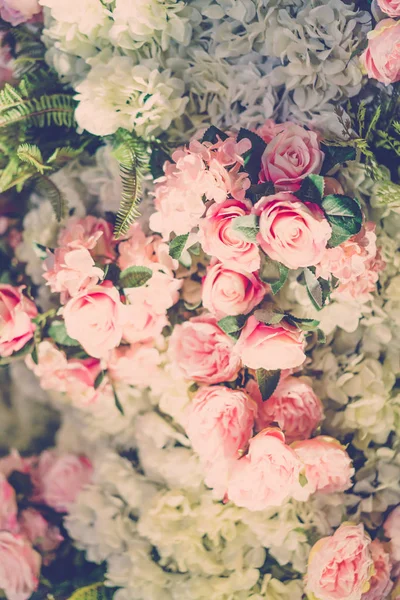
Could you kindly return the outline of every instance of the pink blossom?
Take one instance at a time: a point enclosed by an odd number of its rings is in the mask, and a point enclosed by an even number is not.
[[[262,126],[255,130],[255,133],[258,135],[268,144],[279,134],[283,132],[287,127],[292,125],[290,121],[279,124],[275,123],[274,119],[267,119]]]
[[[161,362],[161,357],[159,351],[150,344],[136,344],[128,346],[121,346],[111,351],[108,362],[108,374],[115,382],[123,382],[143,389],[149,387],[154,380],[159,376],[159,366]]]
[[[293,443],[292,447],[305,466],[305,475],[307,482],[304,487],[299,488],[295,495],[298,500],[307,500],[310,495],[316,492],[327,493],[343,492],[349,488],[352,484],[352,478],[354,471],[351,460],[344,447],[336,440],[327,436],[319,436],[314,438]]]
[[[17,526],[17,512],[18,510],[14,488],[10,485],[4,475],[0,474],[0,530],[16,531]]]
[[[381,21],[376,25],[375,29],[368,33],[368,47],[360,57],[361,63],[368,76],[386,85],[400,81],[400,21],[388,18]]]
[[[160,337],[163,329],[167,326],[169,322],[167,317],[165,311],[157,312],[151,304],[147,302],[146,294],[141,292],[140,288],[133,294],[129,294],[129,303],[125,307],[125,320],[123,328],[123,340],[131,344],[135,344],[139,342],[150,342]],[[160,298],[160,302],[166,299]]]
[[[269,370],[294,368],[301,365],[305,359],[304,349],[305,345],[304,333],[296,329],[283,326],[270,326],[258,321],[254,316],[250,316],[242,330],[236,349],[244,365],[253,369],[263,368]]]
[[[17,26],[30,20],[41,12],[38,0],[0,0],[0,15],[2,19],[8,22],[13,26]]]
[[[256,401],[258,405],[258,416],[256,422],[258,431],[276,422],[284,433],[288,444],[298,440],[303,440],[309,438],[318,426],[323,418],[323,409],[321,401],[315,394],[312,388],[304,381],[297,377],[282,378],[276,389],[268,401],[263,402],[257,384],[253,379],[248,382],[247,391]]]
[[[89,355],[98,358],[106,356],[111,349],[118,346],[121,340],[125,318],[124,306],[121,302],[119,292],[108,280],[101,285],[97,285],[75,296],[67,302],[63,309],[63,315],[67,332],[70,337],[78,341]]]
[[[205,252],[221,261],[225,266],[234,270],[235,266],[250,272],[256,271],[260,266],[260,258],[258,248],[256,244],[245,240],[240,235],[233,227],[235,218],[250,214],[252,206],[248,203],[235,200],[228,200],[220,204],[211,205],[206,214],[205,218],[201,220],[199,234],[202,247]]]
[[[260,216],[259,232],[257,236],[257,240],[264,251],[271,259],[279,261],[290,269],[314,265],[320,261],[325,251],[327,243],[332,234],[332,230],[321,209],[314,203],[302,202],[290,193],[282,193],[263,198],[254,206],[255,213]]]
[[[260,181],[272,181],[277,190],[295,191],[299,189],[304,178],[311,174],[319,174],[324,158],[324,154],[320,149],[317,133],[308,130],[296,124],[287,125],[268,145],[264,152],[262,159],[262,168],[260,174]]]
[[[218,320],[224,316],[231,315],[248,314],[251,310],[261,302],[265,295],[266,291],[266,287],[259,278],[257,274],[247,272],[241,269],[233,270],[214,260],[208,268],[207,273],[202,283],[202,298],[203,306],[216,316]]]
[[[54,556],[53,553],[59,546],[64,539],[58,527],[50,524],[38,511],[32,508],[29,508],[22,511],[19,520],[22,534],[29,540],[31,544],[40,550],[41,554],[45,556],[44,564],[48,564]]]
[[[34,591],[38,588],[41,563],[41,556],[35,551],[24,537],[5,531],[0,531],[0,587],[4,592],[8,600],[28,600]]]
[[[400,0],[378,0],[378,4],[380,9],[388,15],[388,16],[393,18],[400,17]]]
[[[114,239],[112,225],[103,219],[89,215],[83,218],[72,217],[68,220],[64,229],[62,229],[58,237],[58,242],[59,246],[67,246],[74,249],[85,248],[90,251],[91,255],[95,261],[103,263],[111,263],[115,258],[115,254],[114,247],[116,243]]]
[[[0,356],[7,357],[23,348],[33,337],[35,329],[35,325],[32,321],[38,314],[35,304],[22,294],[23,286],[16,287],[6,284],[0,284]]]
[[[400,504],[390,513],[386,520],[384,524],[384,528],[385,536],[390,539],[390,556],[394,562],[400,562]]]
[[[332,536],[320,539],[313,547],[309,557],[306,587],[306,592],[319,600],[360,600],[363,593],[368,591],[373,570],[373,562],[369,548],[370,540],[364,531],[363,525],[355,525],[346,522],[340,526]]]
[[[377,538],[370,544],[369,549],[372,557],[374,568],[374,573],[370,580],[370,589],[362,595],[361,600],[382,600],[387,598],[393,586],[393,583],[390,578],[391,568],[392,566],[390,560],[389,555],[385,550],[383,545]]]
[[[179,373],[187,379],[206,384],[211,384],[234,380],[239,372],[241,365],[240,359],[235,351],[234,343],[218,326],[215,317],[206,314],[191,319],[175,327],[169,341],[169,355],[172,362]]]
[[[74,249],[67,247],[63,247],[55,250],[54,254],[48,251],[48,258],[44,261],[44,265],[45,272],[43,276],[53,293],[61,293],[61,303],[64,304],[69,298],[74,296],[97,284],[100,279],[103,279],[104,273],[102,269],[96,266],[90,253],[85,247]]]
[[[292,494],[299,484],[299,479],[301,468],[301,463],[292,449],[285,444],[283,432],[276,428],[267,428],[249,440],[249,452],[235,463],[233,467],[228,487],[228,498],[237,505],[252,511],[264,510],[273,506],[280,506]]]
[[[178,261],[169,256],[169,247],[167,243],[163,242],[161,237],[156,235],[146,236],[141,228],[140,224],[136,223],[131,226],[129,233],[129,238],[125,241],[121,242],[118,247],[119,256],[117,264],[122,271],[132,266],[146,266],[154,270],[162,270],[168,274],[172,275],[172,272],[177,269],[179,265]]]
[[[155,314],[164,315],[168,309],[178,302],[179,298],[179,291],[182,285],[182,280],[175,278],[174,275],[160,270],[161,271],[154,271],[152,276],[145,285],[134,288],[125,288],[124,291],[128,300],[129,304],[140,308],[142,304],[147,304]]]

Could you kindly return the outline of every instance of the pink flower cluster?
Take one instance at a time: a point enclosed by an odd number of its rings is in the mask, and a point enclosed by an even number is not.
[[[61,513],[67,512],[83,486],[90,481],[92,470],[90,462],[84,457],[72,455],[58,455],[52,451],[46,451],[38,457],[23,458],[14,450],[10,455],[0,460],[0,586],[9,600],[27,600],[38,587],[41,564],[48,565],[55,556],[55,552],[64,539],[58,527],[46,519],[42,511],[43,505]],[[26,493],[19,491],[23,496],[23,508],[19,507],[16,491],[12,485],[13,481],[12,475],[24,476],[29,482]]]

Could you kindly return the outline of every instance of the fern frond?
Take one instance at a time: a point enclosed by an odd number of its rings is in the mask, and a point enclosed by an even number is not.
[[[38,146],[26,143],[19,145],[17,151],[17,155],[20,160],[33,166],[39,173],[43,174],[46,170],[50,170],[52,168],[44,164],[42,154]]]
[[[27,98],[21,88],[17,90],[11,86],[7,85],[0,93],[0,128],[14,125],[18,123],[22,123],[28,126],[35,126],[40,128],[49,127],[53,125],[71,128],[75,126],[75,122],[74,115],[76,104],[71,95],[63,94],[44,95],[39,98]]]
[[[394,208],[400,207],[400,186],[388,180],[386,180],[377,184],[376,195],[380,205],[385,205]]]
[[[116,223],[114,232],[114,236],[118,238],[125,234],[135,219],[139,216],[138,205],[140,200],[141,184],[145,170],[148,168],[149,156],[146,143],[136,138],[131,138],[121,143],[114,152],[114,156],[119,162],[122,187],[122,195],[120,207],[116,219]]]
[[[51,155],[47,161],[48,165],[61,166],[78,157],[82,152],[87,144],[87,141],[83,145],[76,149],[71,147],[67,146],[56,148],[52,155]]]
[[[68,206],[67,201],[64,195],[55,183],[48,177],[44,175],[39,175],[35,182],[35,186],[38,193],[45,198],[49,200],[54,210],[57,221],[60,221],[67,216],[68,210]]]
[[[15,186],[19,190],[27,180],[31,178],[36,172],[34,168],[30,168],[26,165],[22,165],[16,156],[11,156],[5,168],[0,172],[0,193],[3,193]]]

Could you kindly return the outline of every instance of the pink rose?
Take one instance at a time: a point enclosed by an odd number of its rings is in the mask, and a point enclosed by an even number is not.
[[[256,422],[257,429],[259,430],[272,425],[275,421],[285,434],[286,442],[290,444],[295,441],[309,438],[318,426],[323,418],[323,409],[321,401],[315,394],[312,388],[304,381],[296,377],[290,376],[281,380],[272,396],[266,402],[262,401],[258,386],[254,380],[250,380],[246,388],[252,397],[258,402],[258,416]]]
[[[63,247],[55,250],[54,254],[48,251],[48,258],[44,261],[43,266],[46,272],[43,275],[52,292],[61,294],[61,303],[64,304],[69,298],[74,296],[97,284],[100,279],[103,279],[104,273],[102,269],[96,266],[90,252],[85,248],[72,249],[69,247]]]
[[[93,469],[91,463],[86,457],[69,454],[58,456],[54,451],[45,451],[40,455],[38,463],[32,474],[32,479],[35,489],[34,500],[40,500],[58,512],[67,512],[70,506],[75,502],[78,495],[82,488],[91,481],[92,473]]]
[[[186,379],[206,384],[211,384],[234,380],[241,367],[240,359],[234,349],[234,343],[218,326],[215,318],[208,314],[195,317],[175,327],[169,341],[169,355],[178,372]]]
[[[116,382],[123,382],[143,389],[149,387],[154,380],[159,376],[159,366],[161,362],[161,357],[159,351],[150,344],[136,344],[128,346],[121,346],[111,351],[108,361],[107,367],[109,376]]]
[[[39,5],[38,0],[0,0],[0,14],[1,18],[15,26],[28,21],[40,13],[42,9]]]
[[[292,447],[302,462],[305,466],[305,475],[307,482],[304,487],[300,487],[295,495],[296,498],[303,501],[307,500],[310,495],[316,492],[327,493],[343,492],[349,488],[352,483],[351,479],[354,473],[351,460],[344,447],[336,440],[327,436],[319,436],[314,438],[293,443]]]
[[[58,242],[59,246],[68,246],[75,249],[82,248],[87,248],[96,262],[109,263],[115,259],[115,253],[114,249],[116,242],[114,238],[112,225],[103,219],[89,215],[83,218],[72,217],[68,220],[65,228],[60,233],[58,237]]]
[[[20,350],[32,339],[35,329],[35,325],[32,321],[38,314],[35,304],[22,294],[23,286],[16,287],[6,284],[0,284],[0,356],[7,357]]]
[[[125,307],[125,321],[123,329],[123,340],[131,344],[135,344],[139,342],[150,342],[158,339],[161,336],[163,328],[167,326],[169,322],[164,310],[162,313],[156,311],[150,303],[146,301],[146,294],[142,295],[141,288],[138,288],[133,295],[128,295],[129,303]],[[160,301],[166,300],[161,298]]]
[[[211,205],[207,212],[205,217],[200,222],[200,228],[199,235],[203,250],[211,256],[215,257],[219,260],[227,267],[234,269],[237,267],[244,269],[250,272],[256,271],[260,266],[260,258],[257,244],[244,240],[240,235],[233,227],[235,218],[250,214],[251,210],[251,206],[246,202],[235,200],[226,200],[224,203]]]
[[[400,0],[378,0],[378,4],[381,10],[386,13],[389,17],[395,18],[396,17],[400,17]]]
[[[390,539],[390,553],[392,560],[396,562],[400,562],[400,504],[390,513],[386,520],[384,524],[384,528],[385,536]]]
[[[255,133],[258,135],[268,144],[279,134],[283,132],[287,127],[293,125],[293,123],[289,122],[278,124],[272,119],[267,119],[263,125],[257,129],[256,129]]]
[[[27,540],[21,536],[12,534],[5,531],[0,531],[0,588],[5,592],[7,600],[28,600],[33,593],[38,588],[41,563],[41,557],[31,546]]]
[[[22,511],[19,520],[22,534],[30,541],[32,545],[38,548],[42,554],[49,555],[43,564],[49,564],[52,554],[59,546],[64,539],[60,532],[59,528],[51,524],[36,510],[32,508],[27,509]]]
[[[124,318],[124,306],[121,302],[119,292],[110,282],[106,281],[101,285],[97,285],[77,295],[68,301],[63,310],[63,315],[67,332],[70,337],[77,340],[88,354],[97,358],[104,357],[113,348],[119,345],[122,337]]]
[[[341,525],[332,536],[320,539],[313,547],[309,557],[306,587],[307,593],[317,600],[360,600],[363,593],[368,591],[370,578],[373,572],[373,562],[369,548],[370,540],[364,531],[363,525],[354,525],[346,523]]]
[[[393,586],[393,583],[390,578],[391,568],[392,567],[388,553],[384,549],[383,545],[377,538],[370,544],[369,548],[372,558],[374,566],[374,573],[370,581],[370,590],[362,595],[361,600],[382,600],[387,598]]]
[[[303,203],[291,194],[285,192],[263,198],[255,205],[254,211],[260,216],[259,231],[256,239],[265,253],[272,259],[280,262],[291,269],[295,269],[317,264],[321,259],[325,251],[327,243],[332,234],[332,230],[321,209],[314,203]]]
[[[257,407],[254,401],[250,399],[244,390],[239,389],[233,390],[223,386],[200,387],[188,408],[186,422],[186,431],[194,450],[198,453],[204,463],[212,463],[221,459],[238,459],[246,449],[253,430],[254,420],[257,413]]]
[[[368,33],[368,47],[360,57],[361,63],[369,78],[375,79],[387,85],[400,81],[400,22],[392,19],[384,19],[378,23],[374,30]]]
[[[286,126],[267,146],[262,157],[262,168],[260,174],[260,181],[272,181],[277,190],[295,191],[299,189],[304,178],[311,174],[319,174],[325,156],[320,147],[317,133],[309,131],[298,125],[292,124]]]
[[[280,506],[298,487],[301,468],[301,463],[292,449],[284,443],[284,434],[277,428],[267,428],[249,440],[249,452],[234,464],[228,486],[228,498],[237,505],[252,511],[261,511],[273,506]]]
[[[202,283],[202,298],[203,306],[212,313],[219,319],[225,316],[232,315],[247,314],[262,301],[266,292],[266,287],[256,274],[249,273],[242,269],[232,270],[217,261],[213,261],[207,270],[207,273]]]
[[[301,331],[284,326],[271,326],[258,321],[254,316],[250,316],[242,330],[240,337],[237,343],[236,350],[245,366],[254,369],[263,368],[267,370],[286,369],[300,366],[304,362],[305,358],[304,350],[305,346],[305,340],[304,335]]]
[[[0,530],[5,530],[12,531],[16,529],[17,525],[17,514],[18,510],[14,488],[10,485],[4,475],[0,474]]]

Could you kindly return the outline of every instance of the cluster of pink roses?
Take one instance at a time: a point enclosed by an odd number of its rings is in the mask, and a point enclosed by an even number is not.
[[[4,591],[8,600],[27,600],[38,587],[41,565],[47,565],[54,559],[57,548],[65,540],[58,526],[49,520],[49,508],[58,513],[66,513],[74,501],[82,487],[90,481],[92,470],[90,462],[84,457],[72,455],[58,455],[53,451],[46,451],[37,457],[23,458],[15,451],[8,456],[0,460],[0,589]]]
[[[368,35],[368,46],[361,57],[361,61],[362,65],[369,77],[377,80],[386,85],[392,84],[400,81],[400,19],[400,4],[399,0],[378,0],[378,4],[381,11],[390,17],[379,21],[376,27]]]

